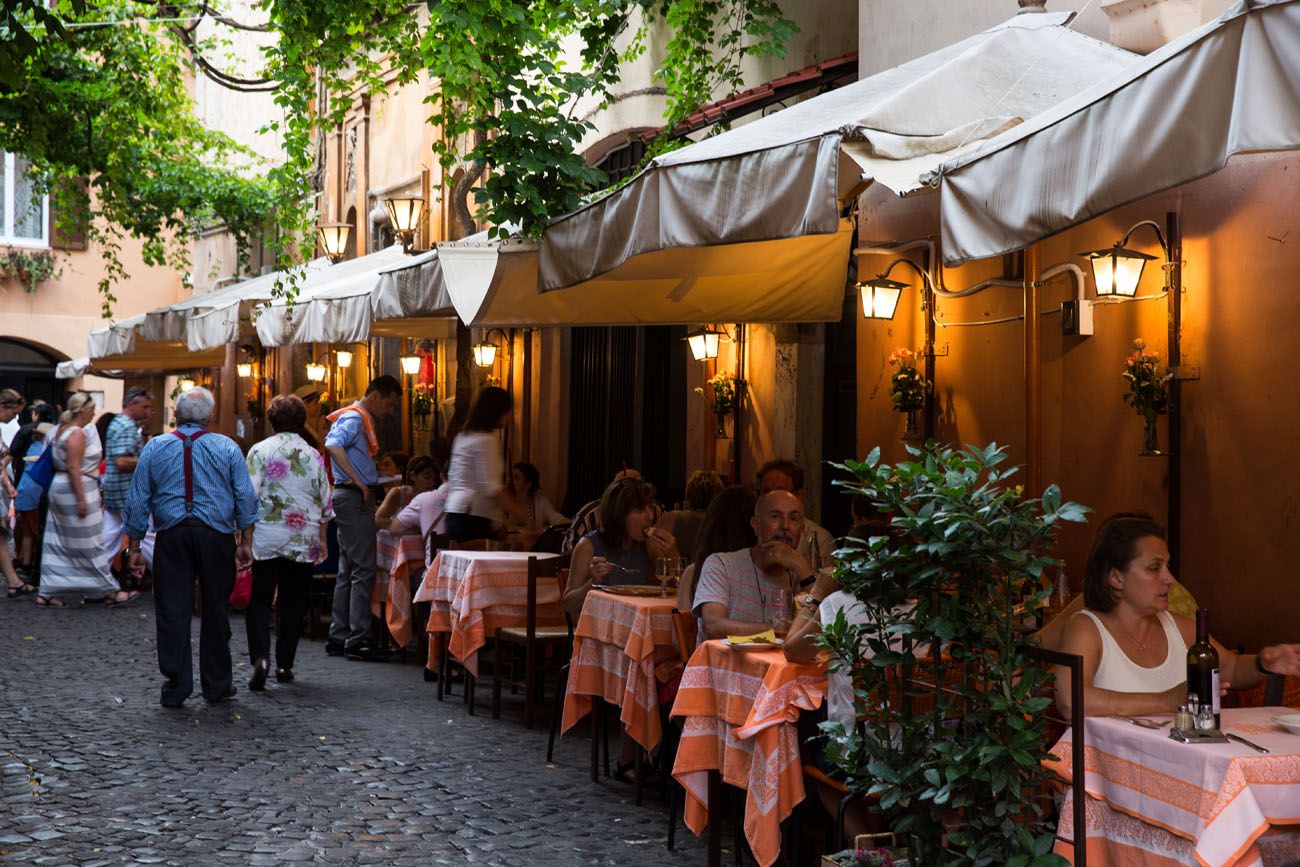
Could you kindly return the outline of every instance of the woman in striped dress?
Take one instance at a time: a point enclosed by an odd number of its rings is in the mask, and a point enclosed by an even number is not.
[[[63,607],[67,604],[56,595],[78,593],[110,605],[122,604],[136,598],[139,593],[122,591],[110,572],[111,555],[102,541],[103,516],[98,483],[99,468],[104,450],[92,422],[96,406],[88,394],[80,392],[71,396],[51,445],[55,472],[49,491],[49,514],[43,544],[38,607]]]

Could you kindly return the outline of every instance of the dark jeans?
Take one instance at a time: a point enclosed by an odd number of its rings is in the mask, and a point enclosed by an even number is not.
[[[231,633],[227,605],[235,580],[235,542],[232,534],[219,532],[205,526],[182,524],[158,533],[154,557],[154,593],[159,671],[167,678],[162,687],[162,701],[169,704],[183,702],[193,691],[191,637],[193,602],[197,577],[202,602],[199,659],[201,690],[206,699],[219,699],[229,691],[232,681],[232,665],[229,643]]]
[[[270,629],[273,599],[276,612],[276,668],[293,669],[297,646],[303,630],[304,618],[309,606],[309,595],[313,564],[298,562],[285,558],[254,561],[252,595],[245,617],[248,644],[251,661],[270,657]]]
[[[448,513],[446,517],[447,536],[452,540],[459,542],[493,538],[494,534],[492,522],[489,518],[468,514],[462,514]]]

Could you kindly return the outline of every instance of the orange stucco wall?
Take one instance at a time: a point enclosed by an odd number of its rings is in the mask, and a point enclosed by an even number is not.
[[[1110,245],[1137,220],[1152,219],[1163,224],[1167,210],[1180,213],[1184,235],[1183,364],[1200,367],[1201,378],[1183,384],[1182,497],[1183,544],[1173,569],[1211,612],[1216,634],[1226,642],[1248,646],[1297,637],[1300,605],[1290,574],[1300,556],[1300,535],[1294,530],[1300,474],[1295,458],[1300,405],[1292,347],[1296,344],[1300,306],[1295,291],[1300,255],[1294,204],[1300,191],[1300,157],[1292,153],[1236,157],[1223,172],[1100,217],[1040,244],[1042,268],[1061,262],[1084,263],[1077,252]],[[1167,307],[1163,299],[1096,307],[1094,337],[1063,337],[1058,306],[1073,290],[1063,276],[1042,290],[1042,480],[1060,483],[1065,495],[1096,510],[1088,527],[1063,531],[1059,547],[1078,590],[1092,532],[1100,516],[1138,507],[1166,520],[1168,458],[1139,457],[1142,422],[1122,400],[1121,364],[1136,336],[1167,358]],[[1007,444],[1013,463],[1025,462],[1024,323],[1018,321],[973,328],[938,328],[936,379],[940,405],[939,438],[952,441]],[[887,355],[898,346],[920,347],[923,332],[914,290],[890,324],[859,320],[859,452],[880,444],[886,461],[902,458],[901,417],[889,408]],[[868,193],[863,202],[862,241],[899,241],[936,233],[935,200],[901,202],[884,193]],[[998,319],[1022,313],[1020,290],[995,288],[966,299],[939,302],[940,322]],[[1002,261],[983,261],[945,272],[948,289],[958,289],[1001,272]],[[1148,266],[1139,295],[1160,292],[1160,269]],[[1133,240],[1152,253],[1156,245],[1144,229]],[[887,260],[864,260],[863,273]],[[1168,446],[1167,429],[1160,422],[1161,445]]]

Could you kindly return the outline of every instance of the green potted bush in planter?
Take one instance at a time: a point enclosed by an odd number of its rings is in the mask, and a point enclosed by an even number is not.
[[[995,445],[958,450],[929,443],[924,449],[908,446],[912,461],[881,465],[877,448],[864,461],[839,464],[853,479],[836,483],[853,493],[860,493],[890,517],[898,536],[874,538],[836,553],[844,589],[862,602],[866,615],[863,625],[849,625],[842,615],[823,630],[834,668],[852,675],[860,724],[854,732],[837,723],[825,723],[828,758],[847,773],[850,789],[874,796],[878,808],[890,816],[890,830],[909,835],[920,864],[973,865],[1044,865],[1065,863],[1051,852],[1055,825],[1043,812],[1041,793],[1051,772],[1043,767],[1046,695],[1051,676],[1023,653],[1024,625],[1051,598],[1054,531],[1060,521],[1083,521],[1086,508],[1063,500],[1054,484],[1039,499],[1025,498],[1023,488],[1006,483],[1016,469],[1002,469],[1006,450]],[[900,670],[924,677],[943,688],[898,687]],[[869,648],[873,658],[865,660],[859,648]],[[942,648],[942,654],[930,654],[923,648]]]

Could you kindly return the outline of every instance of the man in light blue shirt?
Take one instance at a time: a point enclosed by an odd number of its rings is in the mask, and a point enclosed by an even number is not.
[[[390,416],[396,409],[403,390],[395,377],[384,375],[369,384],[362,399],[329,415],[331,426],[325,440],[335,486],[333,500],[340,555],[333,600],[331,625],[325,650],[331,655],[345,655],[350,659],[374,661],[390,656],[387,648],[374,646],[369,639],[371,621],[370,598],[376,578],[376,538],[375,511],[380,494],[375,458],[379,447],[373,421]]]
[[[259,505],[241,451],[232,439],[206,430],[215,403],[210,391],[196,386],[176,398],[177,431],[152,438],[141,451],[127,495],[124,522],[132,572],[139,579],[146,565],[140,546],[152,515],[157,534],[153,559],[158,663],[165,680],[160,697],[164,707],[180,707],[193,690],[191,627],[195,576],[199,583],[202,599],[200,642],[200,681],[204,699],[217,703],[235,695],[229,644],[230,630],[226,604],[234,585],[236,569],[251,566],[251,530],[259,515]]]

